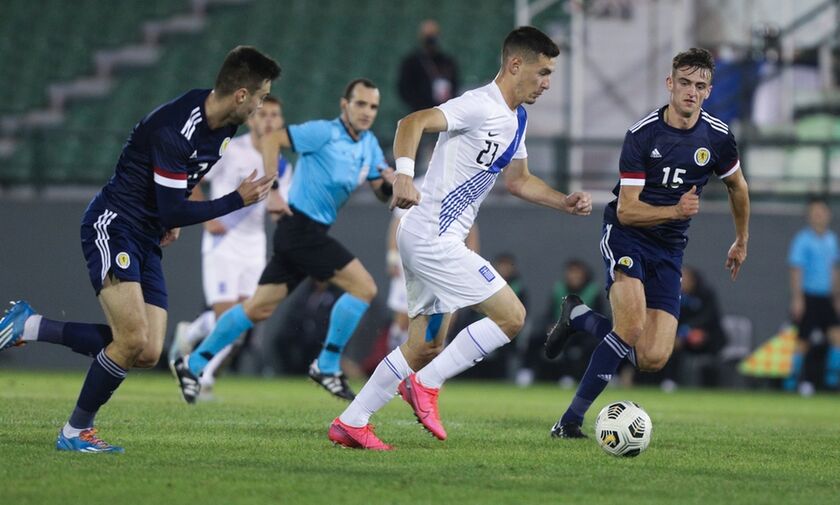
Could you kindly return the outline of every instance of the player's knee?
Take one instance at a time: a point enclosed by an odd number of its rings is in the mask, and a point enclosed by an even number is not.
[[[643,325],[639,324],[631,324],[627,325],[616,325],[616,332],[623,342],[634,347],[641,337],[644,330]]]
[[[243,307],[247,318],[253,323],[261,322],[269,318],[275,310],[276,306],[272,304],[267,304],[253,305],[245,304]]]
[[[159,349],[158,352],[144,352],[139,355],[135,361],[134,368],[152,368],[156,366],[159,360],[161,354]]]
[[[511,308],[501,321],[498,321],[497,324],[504,333],[511,339],[515,338],[520,332],[524,326],[526,315],[526,309],[521,303],[516,306]]]
[[[639,370],[645,372],[657,372],[664,368],[670,357],[670,353],[655,353],[639,357],[638,364]]]
[[[356,297],[368,303],[370,303],[374,300],[378,293],[378,289],[375,283],[371,277],[366,282],[362,283],[358,286],[353,294]]]

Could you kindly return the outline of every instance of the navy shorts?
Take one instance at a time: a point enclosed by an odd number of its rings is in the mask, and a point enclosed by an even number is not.
[[[297,209],[292,208],[294,215],[281,218],[275,227],[273,253],[259,281],[259,285],[270,284],[287,284],[290,293],[306,276],[321,281],[325,281],[335,276],[336,272],[350,263],[356,257],[340,243],[328,234],[329,226],[316,222]]]
[[[666,311],[678,319],[680,312],[682,249],[668,248],[640,237],[618,226],[605,223],[603,227],[603,234],[600,245],[607,272],[607,280],[606,289],[608,293],[615,279],[615,270],[619,270],[629,276],[640,280],[644,287],[647,308]]]
[[[82,219],[80,234],[83,253],[85,257],[92,286],[98,296],[102,288],[104,279],[111,273],[119,280],[140,283],[145,302],[167,310],[167,292],[161,263],[162,255],[158,240],[137,231],[131,227],[115,212],[107,208],[96,198],[88,207]]]

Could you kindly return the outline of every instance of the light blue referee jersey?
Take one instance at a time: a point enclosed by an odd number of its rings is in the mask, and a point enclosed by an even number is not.
[[[789,264],[793,267],[799,267],[802,272],[802,289],[805,294],[816,296],[830,296],[832,292],[832,270],[840,261],[840,251],[838,247],[837,235],[830,230],[820,235],[808,228],[800,231],[795,237],[791,245],[789,255]]]
[[[312,219],[326,225],[331,225],[336,219],[338,210],[344,205],[353,191],[364,182],[381,178],[380,170],[386,166],[383,153],[375,135],[369,131],[363,132],[358,141],[353,140],[339,117],[331,121],[317,120],[287,127],[293,150],[301,155],[296,166],[289,193],[289,204]]]

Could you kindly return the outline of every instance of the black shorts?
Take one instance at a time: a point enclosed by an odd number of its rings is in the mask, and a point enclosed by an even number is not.
[[[259,284],[287,284],[290,292],[307,277],[322,281],[332,278],[336,272],[351,262],[356,257],[336,240],[327,234],[330,227],[313,220],[297,209],[291,208],[295,215],[284,217],[278,221],[273,237],[273,253],[259,280]]]
[[[805,308],[804,313],[799,324],[799,338],[803,340],[809,340],[813,330],[820,329],[827,337],[828,329],[839,325],[838,316],[834,308],[832,297],[828,296],[817,296],[805,295]]]

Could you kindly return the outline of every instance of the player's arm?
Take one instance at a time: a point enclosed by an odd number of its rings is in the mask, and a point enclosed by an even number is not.
[[[398,123],[394,141],[393,152],[396,159],[396,176],[393,186],[393,197],[391,208],[397,207],[406,209],[419,203],[420,195],[413,183],[414,171],[414,163],[417,149],[423,133],[432,133],[446,131],[448,126],[445,114],[439,108],[431,108],[417,111],[401,119]]]
[[[282,128],[261,137],[260,142],[260,149],[263,160],[265,175],[274,178],[277,176],[280,152],[281,149],[293,148],[288,132],[287,128]]]
[[[160,221],[164,227],[171,229],[203,222],[219,217],[262,200],[266,197],[271,188],[272,179],[265,177],[256,179],[256,169],[242,182],[236,190],[218,199],[203,201],[191,201],[186,198],[186,178],[183,179],[183,186],[172,186],[156,183],[156,197]]]
[[[227,229],[220,219],[212,219],[204,222],[204,227],[210,234],[219,235],[226,233]],[[203,190],[202,185],[204,183],[198,183],[193,189],[189,199],[191,201],[206,201],[206,197]]]
[[[619,222],[624,226],[649,227],[675,220],[682,220],[687,219],[699,212],[699,197],[694,186],[682,195],[678,203],[671,206],[658,206],[647,204],[639,199],[644,186],[621,184],[619,192],[617,211]]]
[[[393,187],[395,175],[394,168],[388,167],[384,169],[380,169],[380,173],[381,177],[370,180],[369,183],[371,188],[378,199],[383,202],[388,202],[393,194]]]
[[[739,169],[722,180],[727,188],[730,207],[735,227],[736,237],[727,254],[726,268],[730,270],[731,279],[735,280],[741,267],[747,256],[747,247],[749,236],[749,227],[750,205],[748,186],[741,170]]]
[[[518,159],[513,159],[503,172],[506,187],[510,193],[517,197],[530,202],[576,215],[590,215],[592,207],[590,193],[580,192],[571,193],[567,195],[550,187],[541,179],[530,173],[527,164],[527,157]]]

